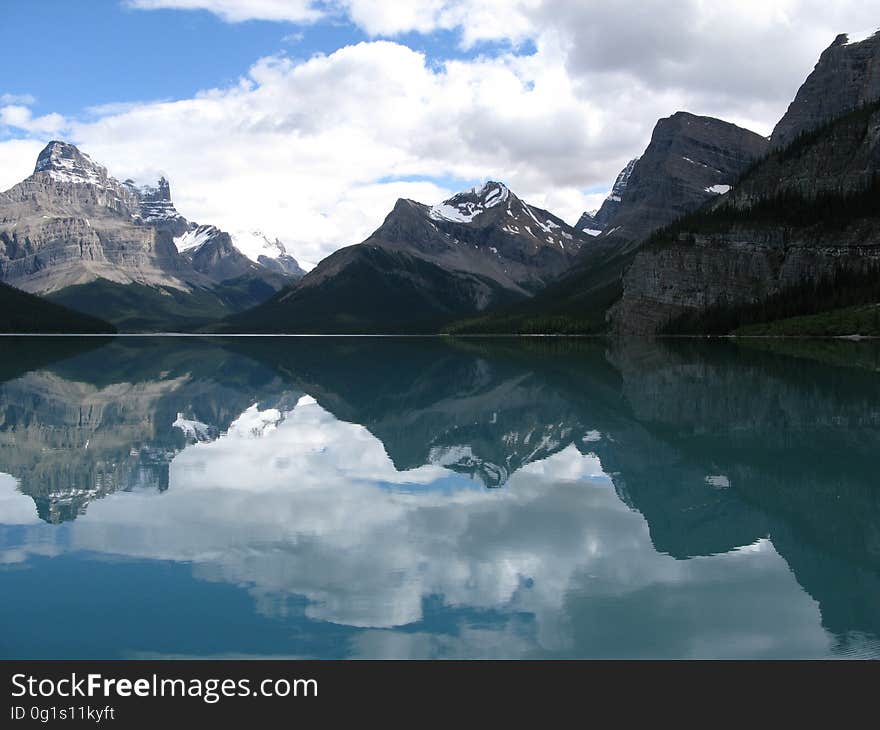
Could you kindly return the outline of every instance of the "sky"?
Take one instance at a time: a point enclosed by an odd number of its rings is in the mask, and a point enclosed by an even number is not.
[[[645,150],[656,120],[682,110],[718,117],[768,135],[822,52],[839,33],[863,34],[880,26],[880,2],[853,0],[619,0],[271,0],[1,0],[0,15],[5,32],[0,49],[0,191],[30,175],[38,152],[51,138],[72,141],[116,176],[146,183],[167,175],[178,210],[189,219],[231,230],[258,230],[281,239],[307,267],[342,246],[360,242],[379,226],[399,196],[434,204],[482,180],[501,180],[526,201],[547,208],[573,224],[582,211],[597,208],[625,163]]]

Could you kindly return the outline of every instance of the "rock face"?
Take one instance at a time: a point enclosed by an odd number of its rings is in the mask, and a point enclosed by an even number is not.
[[[703,220],[696,220],[651,247],[640,251],[625,276],[623,297],[610,313],[615,331],[622,334],[652,334],[682,316],[694,316],[715,307],[734,308],[754,304],[808,282],[829,282],[842,274],[869,278],[880,264],[880,217],[867,198],[876,187],[880,166],[880,103],[876,102],[846,114],[844,109],[826,108],[826,113],[838,119],[810,137],[802,137],[768,155],[728,194],[722,197]],[[872,41],[851,48],[874,48],[874,56],[865,60],[865,68],[876,67],[880,46]],[[839,43],[824,54],[818,69],[829,64],[828,58],[838,58]],[[801,218],[791,218],[791,209],[804,211]],[[815,71],[806,85],[815,91]],[[797,98],[807,98],[802,89]]]
[[[549,212],[523,202],[502,183],[490,182],[459,194],[438,205],[429,206],[410,200],[399,200],[380,228],[361,244],[336,251],[291,288],[246,315],[229,322],[232,329],[247,331],[363,332],[435,331],[445,322],[531,295],[567,270],[593,238],[574,229]]]
[[[418,255],[445,268],[484,276],[495,281],[501,286],[523,294],[539,289],[568,269],[591,237],[577,231],[553,214],[524,202],[502,183],[488,182],[432,207],[406,200],[400,200],[382,226],[365,242]]]
[[[788,232],[779,227],[733,227],[723,234],[691,234],[688,239],[640,251],[626,275],[623,296],[610,312],[617,334],[654,335],[666,324],[686,313],[704,311],[716,305],[734,306],[757,302],[808,281],[825,281],[842,270],[868,275],[880,265],[880,242],[876,223],[859,221],[832,236],[814,228]]]
[[[192,225],[177,211],[172,201],[170,183],[164,176],[158,180],[156,185],[147,185],[138,187],[132,180],[126,180],[124,184],[136,197],[138,204],[134,217],[149,225],[169,232],[173,235],[180,235]]]
[[[865,40],[852,42],[847,34],[839,35],[827,50],[823,52],[816,67],[801,87],[785,115],[776,126],[771,137],[771,148],[778,149],[790,144],[800,134],[811,131],[841,114],[873,101],[880,97],[880,31]]]
[[[695,210],[732,187],[748,167],[767,150],[768,141],[756,133],[717,119],[680,112],[657,122],[650,143],[642,157],[631,163],[618,179],[623,181],[622,190],[608,199],[612,206],[604,221],[605,233],[596,239],[597,246],[619,252],[635,248],[654,231]]]
[[[33,175],[0,195],[0,280],[26,292],[56,296],[72,287],[80,288],[100,281],[125,286],[132,284],[184,293],[218,292],[217,311],[223,310],[231,301],[222,290],[228,281],[247,277],[260,283],[253,296],[240,301],[250,307],[302,274],[292,256],[267,265],[249,259],[236,248],[227,233],[187,221],[173,206],[169,181],[162,177],[155,186],[138,187],[130,180],[120,183],[91,158],[69,143],[53,141],[39,154]],[[206,227],[215,233],[199,243],[205,244],[197,256],[181,254],[174,240],[198,235]],[[131,290],[117,290],[127,301],[132,297]],[[76,309],[77,303],[65,296],[65,302]]]
[[[193,284],[207,283],[190,273],[177,253],[170,236],[133,218],[141,205],[134,191],[108,175],[106,170],[72,145],[53,141],[40,153],[33,175],[0,195],[0,280],[26,291],[43,294],[101,278],[124,284],[135,282],[186,290]]]
[[[598,235],[607,230],[610,222],[614,219],[621,206],[623,196],[636,165],[640,158],[635,158],[629,162],[616,179],[611,192],[604,202],[599,210],[592,213],[585,212],[576,225],[577,229],[590,235]]]

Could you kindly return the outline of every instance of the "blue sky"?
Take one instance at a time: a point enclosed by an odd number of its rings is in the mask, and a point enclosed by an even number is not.
[[[91,107],[117,103],[188,98],[201,90],[233,85],[256,59],[276,54],[305,59],[317,53],[328,53],[344,46],[372,39],[340,13],[316,23],[273,22],[258,19],[232,24],[206,10],[185,11],[163,8],[148,12],[130,7],[120,0],[88,0],[80,3],[69,0],[4,0],[2,15],[4,24],[15,31],[4,35],[0,50],[0,93],[35,96],[32,108],[38,113],[84,114]],[[458,30],[439,30],[428,35],[411,32],[397,35],[396,41],[423,52],[435,62],[455,58],[465,59],[511,46],[507,43],[482,43],[462,49]],[[532,44],[522,42],[517,45],[522,52],[535,52]]]
[[[730,0],[724,4],[689,0],[581,0],[141,0],[4,0],[0,9],[0,191],[29,175],[41,146],[54,137],[74,142],[118,177],[148,181],[167,174],[178,209],[190,219],[232,230],[259,230],[282,239],[305,263],[313,263],[340,247],[365,239],[401,196],[432,204],[483,179],[503,180],[522,198],[574,222],[583,210],[597,208],[620,169],[645,149],[657,120],[681,110],[715,116],[768,135],[821,53],[839,33],[875,28],[879,19],[867,3],[851,0],[819,5],[813,0]]]
[[[90,0],[81,3],[68,0],[4,0],[4,24],[15,29],[0,46],[0,87],[7,93],[30,94],[36,97],[35,111],[71,115],[83,112],[87,107],[122,102],[186,98],[203,89],[232,85],[258,57],[281,53],[304,57],[366,39],[364,34],[348,23],[330,22],[308,27],[306,34],[302,25],[254,20],[233,25],[204,10],[182,12],[171,8],[146,12],[129,7],[117,0]]]

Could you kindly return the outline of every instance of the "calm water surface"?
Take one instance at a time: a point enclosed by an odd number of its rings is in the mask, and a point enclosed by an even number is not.
[[[880,657],[880,345],[849,342],[664,343],[544,340],[229,339],[2,339],[0,347],[0,656],[6,658],[299,657],[321,658],[806,657]]]

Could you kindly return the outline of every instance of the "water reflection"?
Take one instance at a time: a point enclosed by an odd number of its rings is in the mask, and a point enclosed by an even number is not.
[[[552,657],[557,656],[876,656],[880,628],[880,493],[874,474],[880,427],[877,346],[864,344],[768,345],[338,339],[299,339],[192,340],[4,341],[0,417],[0,573],[6,597],[1,618],[20,629],[0,640],[3,656],[227,655]],[[57,628],[42,615],[48,602],[70,620]]]

